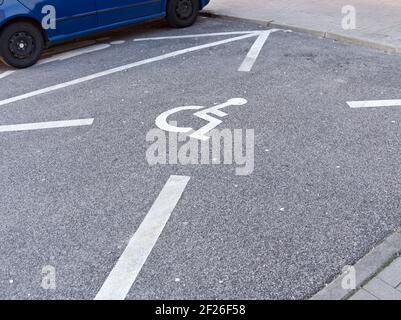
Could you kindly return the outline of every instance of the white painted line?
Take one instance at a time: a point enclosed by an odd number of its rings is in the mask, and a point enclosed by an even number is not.
[[[190,178],[186,176],[171,176],[164,187],[143,221],[129,242],[126,248],[109,275],[105,282],[96,296],[94,300],[124,300],[126,297],[164,228],[171,214],[182,195]]]
[[[266,42],[272,31],[270,30],[264,32],[260,34],[251,48],[248,54],[241,65],[238,71],[243,72],[250,72],[258,57],[263,47]]]
[[[120,45],[125,43],[125,40],[114,40],[116,41],[111,41],[110,44],[113,45]]]
[[[233,42],[252,37],[257,36],[254,34],[248,34],[240,36],[215,42],[202,45],[192,47],[157,56],[153,58],[143,60],[93,74],[70,81],[62,83],[41,89],[17,96],[0,101],[0,106],[8,105],[8,104],[44,94],[89,81],[95,79],[144,65],[151,63],[156,62],[175,57],[188,53]]]
[[[352,108],[369,108],[382,107],[401,106],[401,100],[373,100],[369,101],[351,101],[346,103]]]
[[[40,65],[56,61],[61,61],[75,57],[86,54],[106,49],[110,47],[112,45],[108,44],[95,44],[97,45],[92,45],[90,46],[77,49],[57,54],[48,58],[43,59],[38,62],[39,66]]]
[[[93,124],[94,118],[84,119],[73,120],[59,121],[45,122],[35,123],[31,123],[12,125],[4,125],[0,126],[0,133],[9,132],[25,131],[45,129],[60,128],[69,127],[84,126],[88,126]]]
[[[98,44],[90,46],[81,48],[65,52],[53,55],[53,56],[46,58],[40,60],[37,64],[37,65],[41,65],[57,61],[61,61],[65,60],[85,54],[86,54],[98,51],[103,50],[110,47],[112,45],[108,44]],[[10,70],[0,74],[0,79],[2,79],[16,72],[18,72],[18,70]]]
[[[2,79],[14,73],[15,72],[17,71],[15,70],[9,70],[7,71],[6,71],[0,74],[0,79]]]
[[[259,34],[263,32],[264,31],[258,30],[254,31],[247,31],[227,32],[214,33],[198,34],[185,35],[177,36],[171,36],[159,37],[141,38],[137,38],[133,40],[134,42],[145,41],[167,40],[176,39],[197,38],[204,37],[223,36],[232,35],[253,34]]]

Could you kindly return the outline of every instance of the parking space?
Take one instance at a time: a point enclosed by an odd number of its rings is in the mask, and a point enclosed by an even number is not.
[[[344,265],[352,264],[399,225],[400,137],[401,119],[398,57],[283,30],[268,30],[261,25],[213,18],[201,18],[193,27],[182,30],[170,29],[158,22],[116,32],[53,49],[36,67],[14,72],[3,67],[0,72],[0,191],[0,242],[0,298],[34,298],[91,299],[95,298],[160,299],[281,299],[309,298],[336,276]],[[198,148],[185,166],[181,161],[190,149],[181,148],[186,141],[175,141],[174,131],[195,135],[192,140],[200,147],[209,122],[218,129],[241,132],[243,157],[234,156],[229,165],[209,154],[208,161],[201,162],[202,151]],[[41,287],[43,266],[53,266],[56,271],[57,288],[48,290]],[[159,133],[166,133],[167,154],[150,152]],[[373,108],[347,101],[393,100]],[[155,155],[157,164],[149,164],[149,154]],[[123,289],[114,297],[116,286]]]

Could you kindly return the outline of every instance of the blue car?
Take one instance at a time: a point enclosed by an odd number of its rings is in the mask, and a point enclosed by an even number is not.
[[[26,68],[36,63],[40,57],[43,50],[51,45],[79,37],[124,26],[164,17],[174,27],[182,28],[192,25],[195,21],[199,11],[208,4],[209,0],[0,0],[0,58],[7,64],[16,68]]]

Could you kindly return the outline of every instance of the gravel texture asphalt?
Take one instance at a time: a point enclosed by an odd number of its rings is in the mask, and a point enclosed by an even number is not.
[[[401,108],[350,109],[346,102],[354,100],[400,99],[401,57],[296,33],[275,32],[270,36],[251,72],[237,71],[256,38],[250,38],[152,63],[6,105],[0,107],[0,125],[87,118],[95,118],[93,126],[7,133],[0,133],[0,299],[93,299],[170,175],[186,175],[192,178],[127,298],[135,299],[307,299],[339,274],[343,266],[355,262],[400,225],[401,137]],[[235,165],[148,165],[145,154],[149,144],[144,137],[154,127],[156,116],[169,109],[187,105],[214,106],[235,97],[247,98],[248,105],[230,108],[220,128],[235,129],[255,129],[255,169],[250,176],[235,176]],[[263,30],[263,26],[215,18],[201,18],[193,27],[183,30],[169,29],[162,21],[99,36],[98,43],[122,40],[103,50],[18,71],[0,80],[0,100],[162,54],[232,37],[225,36],[134,42],[135,38],[232,31]],[[57,274],[57,290],[43,290],[41,269],[47,265],[55,266]],[[185,111],[171,118],[182,125],[197,128],[201,123]],[[52,49],[62,52],[72,43]]]

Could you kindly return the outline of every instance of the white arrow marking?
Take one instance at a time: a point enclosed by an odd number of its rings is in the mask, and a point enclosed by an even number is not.
[[[44,129],[61,128],[65,127],[88,126],[93,124],[94,118],[88,119],[69,120],[63,121],[44,122],[34,123],[29,123],[13,125],[6,125],[0,126],[0,133],[8,132],[27,131]]]
[[[62,83],[45,88],[37,90],[24,94],[10,98],[0,101],[0,106],[7,105],[12,103],[51,92],[99,78],[147,64],[160,61],[167,59],[176,57],[185,54],[196,51],[229,43],[249,38],[256,36],[256,35],[252,33],[224,40],[214,42],[202,45],[196,46],[181,50],[175,51],[148,59],[143,60],[107,70],[93,74],[70,81]]]
[[[401,106],[401,100],[372,100],[368,101],[351,101],[346,103],[352,108],[369,108],[382,107]]]
[[[190,178],[186,176],[171,176],[139,227],[129,242],[126,248],[112,270],[94,300],[124,300],[129,292],[137,277],[163,230],[174,209],[182,195]]]

